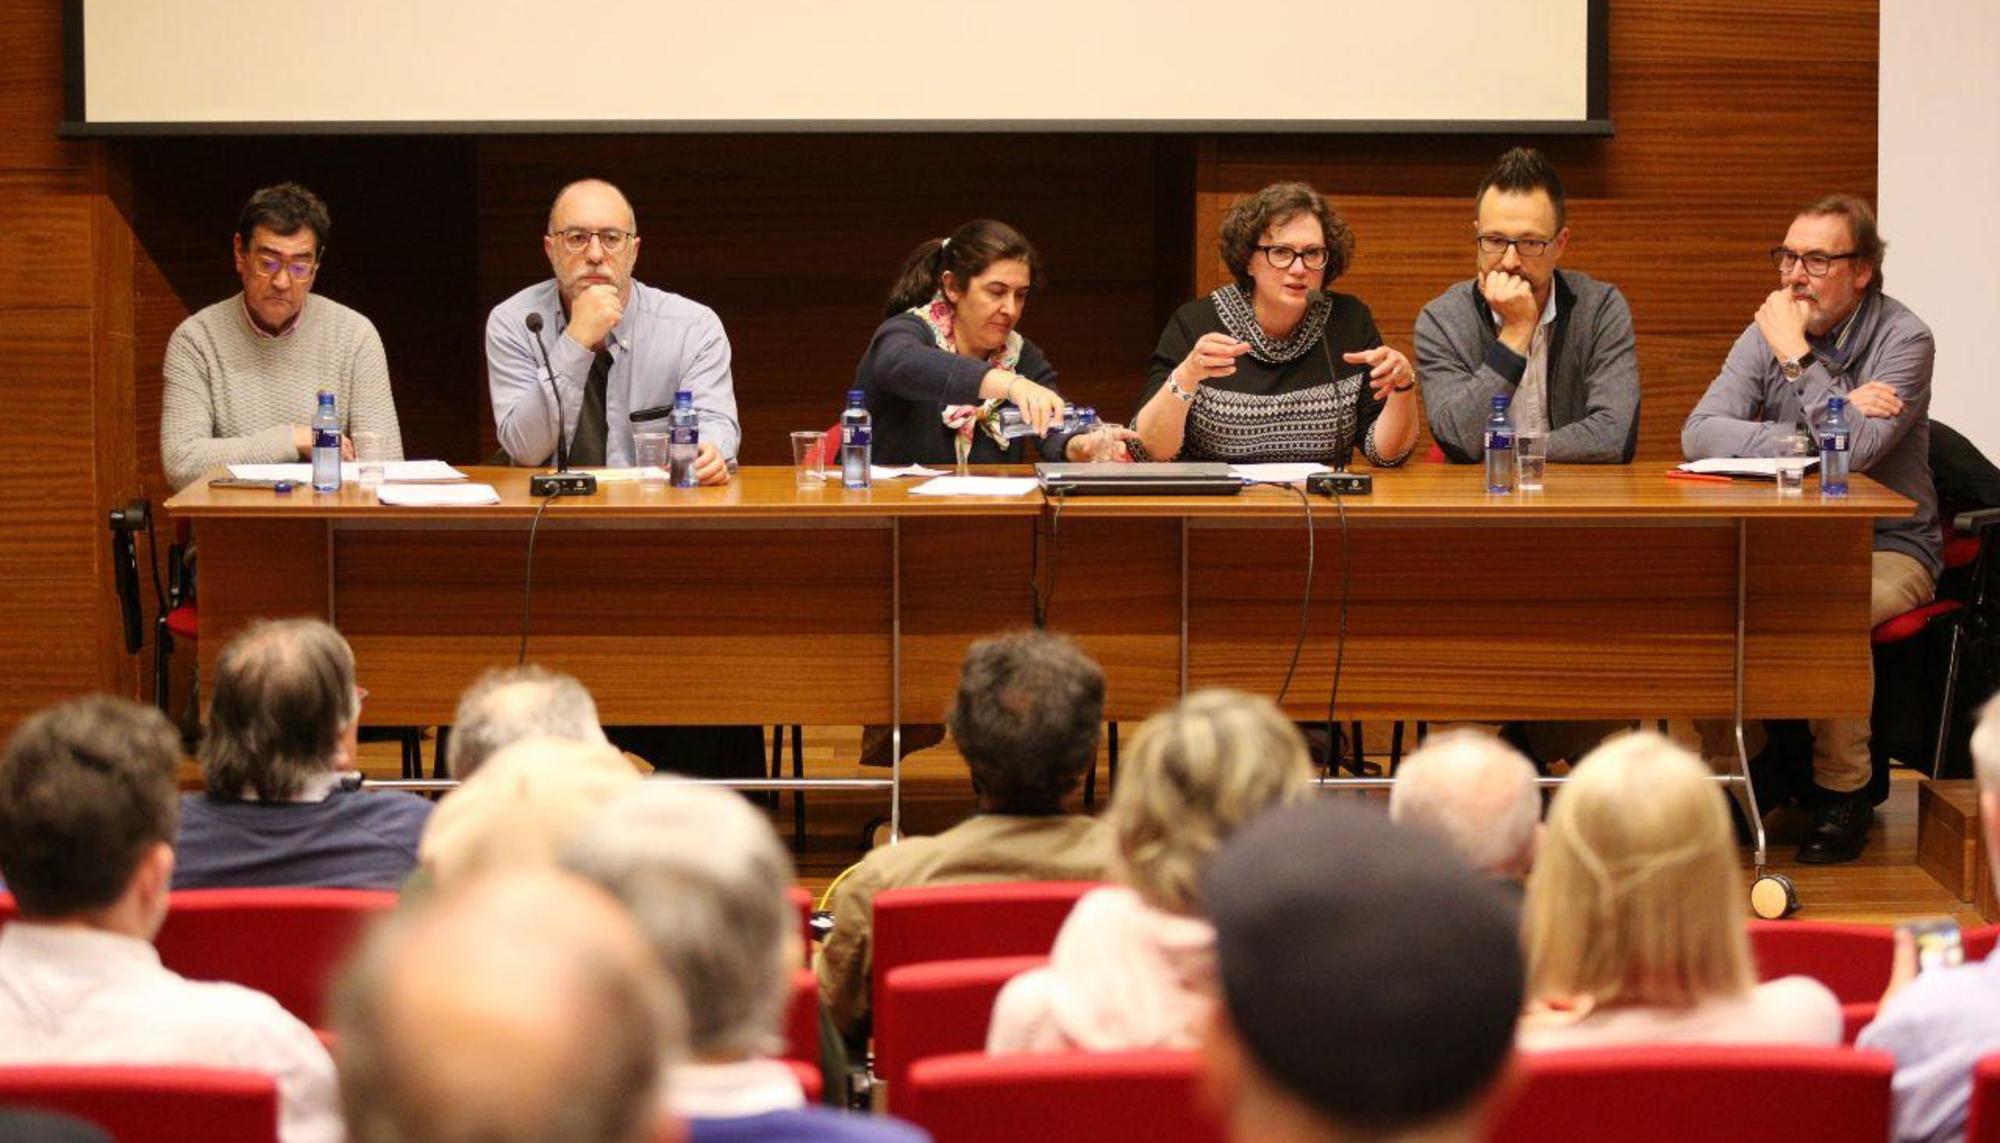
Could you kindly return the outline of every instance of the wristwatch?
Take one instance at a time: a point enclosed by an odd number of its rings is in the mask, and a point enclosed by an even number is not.
[[[1780,358],[1779,365],[1784,379],[1788,382],[1794,382],[1817,360],[1811,350],[1807,351],[1796,358]]]

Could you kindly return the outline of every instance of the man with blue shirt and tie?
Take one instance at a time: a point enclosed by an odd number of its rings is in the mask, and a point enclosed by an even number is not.
[[[689,390],[699,417],[700,444],[695,475],[704,486],[728,482],[741,439],[731,374],[731,349],[718,316],[708,307],[632,279],[640,244],[634,211],[618,187],[588,178],[565,186],[553,202],[542,244],[555,276],[519,292],[494,308],[488,319],[486,341],[490,392],[499,442],[516,465],[544,465],[556,455],[557,431],[564,433],[573,465],[630,467],[635,461],[631,412],[673,405],[677,390]],[[529,329],[530,315],[541,316],[541,333]],[[539,335],[547,349],[547,370],[535,341]],[[561,394],[559,417],[548,374]]]

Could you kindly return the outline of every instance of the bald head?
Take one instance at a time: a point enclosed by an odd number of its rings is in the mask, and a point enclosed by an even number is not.
[[[617,186],[601,179],[587,178],[569,183],[559,190],[552,203],[548,221],[548,232],[553,233],[567,226],[581,224],[570,220],[575,216],[588,214],[594,217],[606,211],[618,217],[610,224],[636,234],[636,218],[629,202]]]
[[[498,751],[514,743],[541,736],[586,744],[607,743],[591,694],[573,676],[531,665],[490,670],[480,676],[460,699],[449,739],[448,762],[452,777],[464,781]]]
[[[546,870],[487,879],[412,907],[374,932],[337,992],[335,1019],[341,1047],[340,1073],[350,1138],[359,1143],[632,1143],[654,1137],[661,1062],[678,1054],[681,1024],[651,951],[631,921],[608,896],[578,879]]]
[[[1497,878],[1525,877],[1533,861],[1539,834],[1541,803],[1532,763],[1496,736],[1472,730],[1456,730],[1432,736],[1398,768],[1388,811],[1395,822],[1427,829],[1445,840],[1473,866]]]

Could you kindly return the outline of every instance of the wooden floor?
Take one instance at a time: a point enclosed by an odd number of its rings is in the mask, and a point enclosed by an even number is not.
[[[1803,919],[1885,922],[1927,916],[1949,916],[1968,926],[1983,923],[1971,905],[1958,900],[1916,866],[1918,775],[1900,768],[1895,772],[1888,801],[1878,809],[1877,823],[1866,851],[1857,862],[1839,866],[1808,866],[1793,861],[1793,852],[1806,823],[1804,813],[1789,809],[1769,818],[1771,870],[1788,875],[1796,885],[1802,906],[1796,917]],[[800,883],[816,895],[864,852],[864,831],[889,812],[887,795],[873,792],[810,793],[803,850],[796,851]],[[949,742],[906,759],[903,801],[905,833],[928,834],[942,831],[971,813],[973,803],[962,760]],[[806,774],[811,777],[879,777],[888,772],[860,766],[858,727],[806,727]],[[400,770],[396,745],[373,742],[363,747],[362,769],[372,777],[395,777]],[[783,838],[793,837],[792,794],[783,794],[771,819]],[[1100,756],[1098,809],[1103,807],[1105,773]],[[1747,846],[1744,855],[1746,889],[1752,877]],[[1371,738],[1368,754],[1374,759],[1379,752]],[[183,774],[199,787],[198,773]],[[425,741],[427,757],[435,742]]]

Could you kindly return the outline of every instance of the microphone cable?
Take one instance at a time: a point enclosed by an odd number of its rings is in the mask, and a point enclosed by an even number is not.
[[[1283,485],[1298,496],[1303,510],[1306,545],[1306,559],[1298,631],[1283,682],[1277,694],[1276,704],[1281,710],[1293,679],[1307,638],[1316,565],[1316,542],[1314,516],[1311,500],[1302,483],[1294,484]]]
[[[1340,532],[1341,591],[1340,595],[1333,674],[1328,697],[1326,722],[1328,734],[1322,769],[1323,778],[1335,774],[1335,744],[1340,736],[1335,717],[1336,702],[1341,680],[1351,598],[1352,574],[1352,557],[1348,522],[1342,496],[1332,497],[1337,509]]]
[[[516,666],[525,665],[525,655],[529,639],[532,610],[534,556],[537,532],[543,515],[553,503],[565,494],[563,490],[558,489],[550,495],[545,497],[533,516],[527,540],[524,579],[524,598],[519,645]]]

